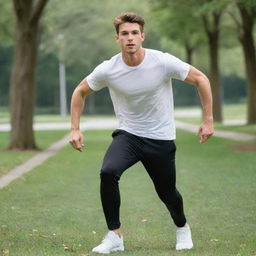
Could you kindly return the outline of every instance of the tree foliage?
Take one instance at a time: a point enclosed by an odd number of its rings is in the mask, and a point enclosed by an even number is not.
[[[155,0],[152,5],[152,10],[159,27],[159,31],[161,35],[179,43],[183,46],[186,53],[187,62],[192,64],[192,56],[194,51],[199,47],[206,43],[206,39],[200,21],[193,10],[188,2],[183,0],[179,1]]]

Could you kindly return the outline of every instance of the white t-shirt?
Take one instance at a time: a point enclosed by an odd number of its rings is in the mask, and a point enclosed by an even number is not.
[[[178,79],[184,81],[188,74],[190,65],[171,55],[160,51],[149,49],[145,49],[145,55],[143,60],[138,66],[129,66],[123,61],[121,52],[114,56],[109,60],[105,61],[96,67],[92,73],[85,78],[91,89],[97,91],[105,87],[108,87],[113,104],[116,116],[119,122],[118,128],[139,136],[153,139],[164,140],[172,140],[176,138],[174,119],[172,86],[170,78]]]

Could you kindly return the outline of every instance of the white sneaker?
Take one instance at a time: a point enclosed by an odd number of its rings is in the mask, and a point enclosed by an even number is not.
[[[190,249],[193,248],[193,244],[191,235],[191,231],[189,226],[187,223],[186,226],[181,228],[177,228],[176,237],[176,250]]]
[[[107,235],[103,239],[101,244],[94,248],[93,248],[92,252],[96,253],[107,254],[118,251],[124,251],[124,246],[123,239],[122,235],[121,238],[113,231],[109,231]]]

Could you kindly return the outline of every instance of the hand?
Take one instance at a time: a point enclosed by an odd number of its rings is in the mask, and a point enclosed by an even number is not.
[[[199,128],[199,129],[196,135],[199,136],[200,136],[200,144],[202,144],[206,142],[213,134],[214,133],[213,122],[211,121],[209,122],[203,122]]]
[[[81,152],[83,151],[84,143],[84,137],[80,130],[72,130],[71,133],[71,137],[69,142],[72,146],[75,149]]]

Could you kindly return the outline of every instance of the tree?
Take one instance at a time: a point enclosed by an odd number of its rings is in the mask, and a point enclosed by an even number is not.
[[[1,12],[0,19],[0,28],[1,26],[0,33],[0,37],[1,45],[10,45],[13,43],[14,27],[14,19],[12,11],[12,5],[11,1],[0,0],[0,8]]]
[[[220,81],[219,62],[219,46],[220,28],[220,24],[221,18],[223,11],[220,9],[212,10],[202,14],[201,16],[204,26],[206,34],[208,39],[210,66],[210,70],[209,77],[211,85],[213,96],[213,116],[215,121],[222,122],[223,119],[222,114],[222,97]]]
[[[226,4],[222,1],[216,0],[189,0],[191,1],[182,0],[175,2],[164,0],[157,0],[156,4],[158,11],[160,8],[162,15],[160,20],[165,28],[164,34],[170,34],[170,37],[177,38],[177,40],[184,44],[187,54],[187,61],[191,63],[191,57],[192,53],[200,41],[203,38],[201,30],[202,26],[204,28],[208,41],[210,69],[209,74],[213,96],[213,116],[215,121],[222,122],[222,99],[220,83],[219,64],[218,52],[219,44],[220,24],[223,6]],[[167,25],[169,26],[169,30],[174,31],[171,33],[167,31]]]
[[[205,41],[205,37],[204,32],[200,25],[200,21],[191,11],[191,6],[185,1],[153,0],[151,8],[156,20],[157,20],[159,31],[161,35],[169,39],[177,42],[184,47],[186,55],[186,62],[192,64],[193,54],[197,48],[199,48]]]
[[[55,54],[59,59],[64,60],[67,68],[67,82],[68,98],[70,98],[75,85],[95,68],[98,64],[116,54],[120,51],[118,44],[116,44],[114,38],[115,30],[111,20],[121,12],[128,11],[137,12],[144,17],[147,23],[146,28],[146,39],[144,43],[145,47],[154,47],[159,43],[159,38],[148,23],[152,22],[147,11],[149,8],[148,0],[141,0],[138,6],[138,0],[131,0],[127,2],[116,0],[111,0],[105,1],[103,6],[102,0],[87,1],[78,0],[74,3],[68,0],[50,1],[46,8],[46,15],[42,18],[42,23],[44,27],[42,37],[42,43],[40,46],[40,51]],[[90,95],[86,101],[86,106],[85,110],[91,114],[103,109],[104,111],[109,108],[99,106],[108,101],[103,98],[109,98],[108,90],[104,90],[104,95],[100,93]],[[62,37],[62,47],[61,47],[59,38]],[[72,75],[75,79],[71,80]],[[98,100],[100,97],[103,100]]]
[[[251,0],[236,0],[235,3],[240,15],[240,19],[234,12],[229,12],[235,21],[237,30],[238,38],[242,46],[244,56],[245,66],[247,81],[247,93],[248,97],[247,110],[247,124],[256,124],[256,52],[253,31],[256,18],[256,2]]]
[[[34,85],[35,83],[35,75],[37,54],[38,42],[39,23],[43,10],[46,5],[48,0],[39,0],[35,1],[31,0],[13,0],[13,5],[16,18],[16,36],[14,60],[11,77],[10,97],[11,115],[11,131],[9,145],[9,149],[19,149],[23,150],[28,149],[35,149],[37,148],[34,137],[33,128],[33,118],[35,95]]]

